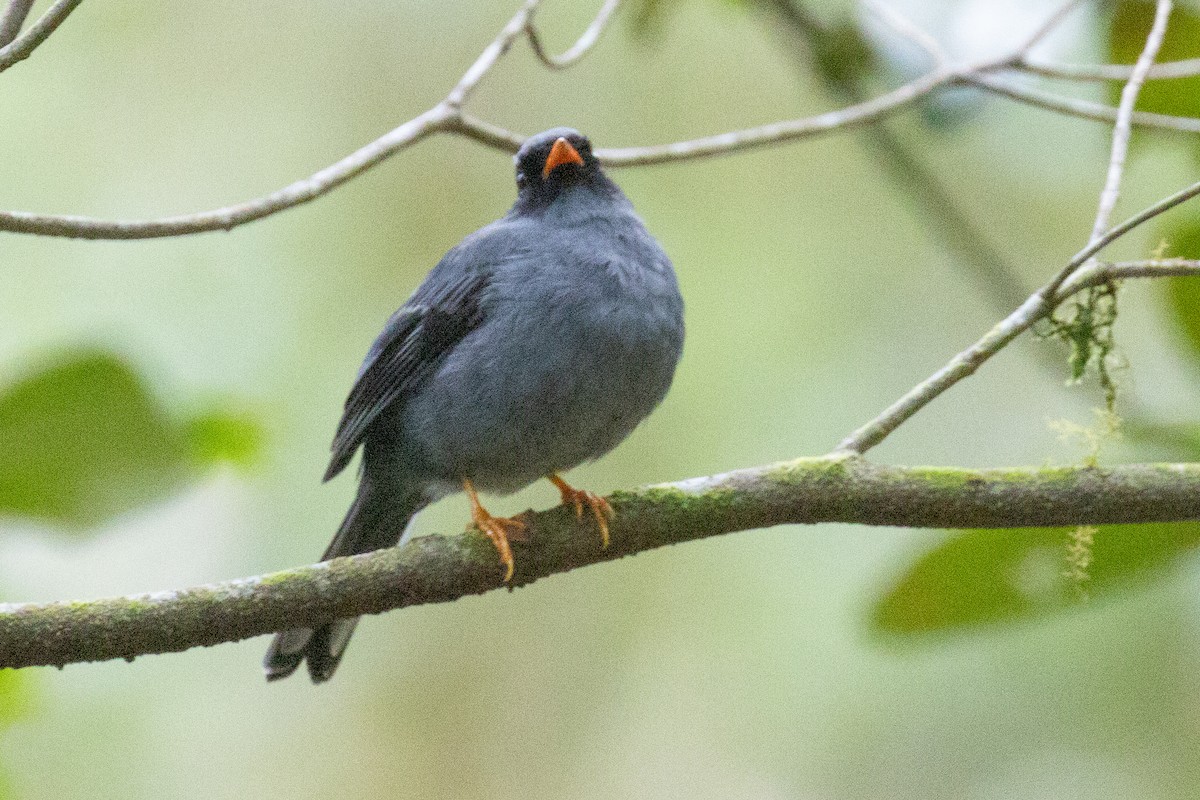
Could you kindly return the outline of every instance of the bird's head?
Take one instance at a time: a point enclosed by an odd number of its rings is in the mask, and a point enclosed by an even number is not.
[[[568,187],[586,185],[606,188],[610,185],[593,153],[589,140],[576,130],[563,127],[549,130],[528,138],[515,156],[516,178],[520,200],[525,204],[535,206],[548,205]]]

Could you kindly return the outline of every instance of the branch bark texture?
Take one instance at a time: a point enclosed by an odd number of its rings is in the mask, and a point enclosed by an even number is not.
[[[884,526],[935,527],[1016,527],[1200,520],[1200,464],[1131,465],[1107,469],[1078,467],[988,470],[882,466],[852,457],[801,460],[619,493],[609,498],[616,512],[610,547],[601,549],[595,531],[563,507],[528,515],[530,541],[514,543],[517,567],[512,586],[526,585],[543,577],[665,546],[727,533],[790,523],[840,522]],[[489,540],[470,531],[459,535],[421,537],[405,546],[255,577],[181,590],[93,601],[0,605],[0,667],[11,668],[104,660],[178,651],[248,638],[292,627],[317,625],[337,618],[379,613],[406,606],[447,601],[504,587],[503,573]]]

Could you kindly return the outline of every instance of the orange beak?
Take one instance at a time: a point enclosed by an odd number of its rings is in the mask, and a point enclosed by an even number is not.
[[[542,173],[543,180],[547,178],[554,169],[565,163],[573,163],[583,167],[584,160],[573,146],[564,138],[560,137],[555,142],[546,160]]]

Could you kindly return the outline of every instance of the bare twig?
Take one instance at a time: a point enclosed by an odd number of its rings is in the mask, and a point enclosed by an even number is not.
[[[778,122],[752,128],[663,145],[597,150],[597,155],[605,164],[619,167],[649,165],[696,158],[725,155],[766,145],[774,145],[874,122],[902,108],[936,88],[946,85],[956,79],[952,71],[936,70],[896,89],[867,101],[807,118]]]
[[[1067,0],[1022,42],[1016,48],[1012,57],[1012,61],[1018,61],[1022,59],[1051,33],[1078,7],[1082,4],[1082,0]]]
[[[4,47],[13,41],[19,33],[34,3],[34,0],[9,0],[8,4],[0,18],[0,47]]]
[[[1060,114],[1110,123],[1116,121],[1118,110],[1112,107],[1075,98],[1059,96],[1030,87],[1022,86],[986,73],[986,69],[960,74],[959,82],[986,90],[994,94]],[[1148,112],[1136,111],[1131,116],[1132,123],[1140,127],[1192,133],[1200,132],[1200,119],[1167,115]]]
[[[453,109],[460,109],[483,78],[508,50],[516,39],[526,32],[528,22],[541,0],[527,0],[520,9],[509,21],[497,36],[484,50],[442,102]]]
[[[1128,81],[1134,69],[1134,65],[1090,65],[1056,64],[1024,59],[1012,65],[1020,70],[1045,77],[1068,80],[1099,82],[1114,81]],[[1145,76],[1147,80],[1163,80],[1187,78],[1200,76],[1200,57],[1169,62],[1165,62],[1153,65]]]
[[[1105,233],[1074,256],[1055,278],[1032,295],[1005,319],[998,323],[973,345],[955,356],[943,367],[911,389],[876,417],[853,432],[836,446],[835,453],[861,454],[877,445],[903,423],[948,389],[971,374],[1019,335],[1050,314],[1066,297],[1060,289],[1071,274],[1106,246],[1142,224],[1187,200],[1200,194],[1200,181],[1148,208]],[[1072,289],[1072,293],[1086,287],[1079,286]]]
[[[1181,258],[1153,259],[1118,262],[1105,262],[1097,261],[1076,271],[1058,290],[1057,299],[1061,301],[1085,289],[1124,279],[1176,277],[1193,277],[1200,276],[1200,260]]]
[[[521,586],[550,575],[660,547],[732,532],[787,523],[845,522],[875,525],[935,527],[1011,527],[1200,520],[1200,464],[1130,465],[1108,469],[1090,467],[990,470],[880,466],[855,458],[800,460],[613,495],[610,499],[617,512],[609,548],[600,548],[591,529],[581,531],[573,513],[564,507],[529,515],[530,541],[515,543],[517,569],[512,585]],[[409,545],[262,576],[189,589],[98,601],[0,606],[0,668],[73,663],[178,651],[422,603],[445,602],[507,586],[492,546],[481,534],[415,538]]]
[[[208,231],[225,230],[310,201],[368,169],[398,151],[445,127],[453,114],[442,107],[437,107],[406,123],[323,170],[263,197],[202,213],[147,220],[102,220],[84,217],[29,214],[25,212],[0,212],[0,230],[43,235],[93,239],[139,239],[175,236]]]
[[[55,31],[59,26],[83,0],[57,0],[27,31],[0,49],[0,72],[25,59]]]
[[[545,50],[533,21],[532,12],[528,17],[526,25],[526,33],[532,49],[543,65],[552,70],[561,70],[574,65],[596,45],[607,26],[610,19],[620,5],[621,0],[605,0],[593,21],[572,47],[557,57]]]
[[[913,43],[927,54],[937,66],[944,66],[949,60],[948,55],[937,40],[891,6],[878,0],[863,0],[865,7],[890,28],[903,38]]]
[[[1132,118],[1137,99],[1148,72],[1155,60],[1166,33],[1167,25],[1173,6],[1172,0],[1157,0],[1155,17],[1142,52],[1136,62],[1129,80],[1122,89],[1112,140],[1110,160],[1104,187],[1101,193],[1097,211],[1089,242],[1094,242],[1104,234],[1119,196],[1125,161],[1132,129]]]
[[[898,192],[912,199],[920,221],[941,239],[954,259],[973,271],[995,306],[1006,313],[1029,294],[1008,256],[992,243],[991,238],[961,207],[951,188],[932,168],[927,148],[915,147],[885,121],[860,128],[870,162],[890,178]],[[771,16],[766,20],[769,30],[785,35],[786,48],[823,86],[831,99],[842,105],[862,102],[869,96],[864,89],[864,77],[855,69],[829,68],[829,61],[837,56],[830,50],[840,46],[841,38],[817,17],[802,0],[756,0]],[[871,3],[871,11],[888,17],[884,21],[902,36],[917,37],[919,30],[906,18],[895,13],[886,5]],[[950,60],[933,39],[919,44],[934,55],[934,62],[944,64]]]
[[[1197,182],[1157,202],[1096,238],[1074,256],[1063,269],[1063,273],[1069,274],[1107,246],[1148,221],[1200,194],[1200,182]]]
[[[28,234],[99,239],[138,239],[176,236],[229,229],[313,200],[433,133],[464,135],[487,146],[513,153],[524,137],[466,114],[461,108],[485,76],[519,37],[530,34],[532,16],[541,0],[526,0],[493,41],[489,44],[443,101],[336,163],[268,195],[205,212],[145,220],[108,220],[79,216],[0,211],[0,230]],[[984,73],[1013,64],[1020,54],[965,67],[937,69],[901,87],[867,101],[813,117],[779,122],[666,145],[596,150],[598,156],[609,166],[636,166],[723,155],[762,146],[773,145],[873,122],[946,85],[964,83],[1063,113],[1106,121],[1116,120],[1117,110],[1100,105],[1058,98],[1026,88],[1010,86]],[[575,61],[596,43],[612,14],[609,0],[573,48],[556,60],[562,66]],[[18,48],[48,34],[36,30],[63,16],[82,0],[59,0],[30,31],[0,53],[0,64]],[[1132,116],[1133,124],[1200,133],[1200,121],[1138,112]]]
[[[206,212],[147,220],[106,220],[77,216],[49,215],[15,211],[0,212],[0,230],[29,234],[96,239],[139,239],[176,236],[229,229],[314,199],[432,133],[458,133],[507,152],[514,152],[523,140],[521,136],[465,114],[443,103],[406,123],[327,168],[264,197]],[[731,153],[768,144],[777,144],[871,121],[897,110],[915,98],[953,79],[950,73],[940,73],[923,78],[865,103],[810,118],[788,121],[668,145],[621,149],[596,149],[597,157],[610,166],[643,165]]]

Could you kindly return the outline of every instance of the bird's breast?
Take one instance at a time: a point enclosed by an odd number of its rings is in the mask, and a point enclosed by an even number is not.
[[[590,252],[575,262],[547,258],[494,276],[483,303],[484,321],[447,358],[424,392],[410,404],[411,430],[420,431],[422,449],[447,477],[471,477],[481,489],[510,492],[551,472],[566,470],[611,450],[662,400],[671,382],[682,345],[682,304],[667,259],[641,264],[619,253],[598,259]]]

